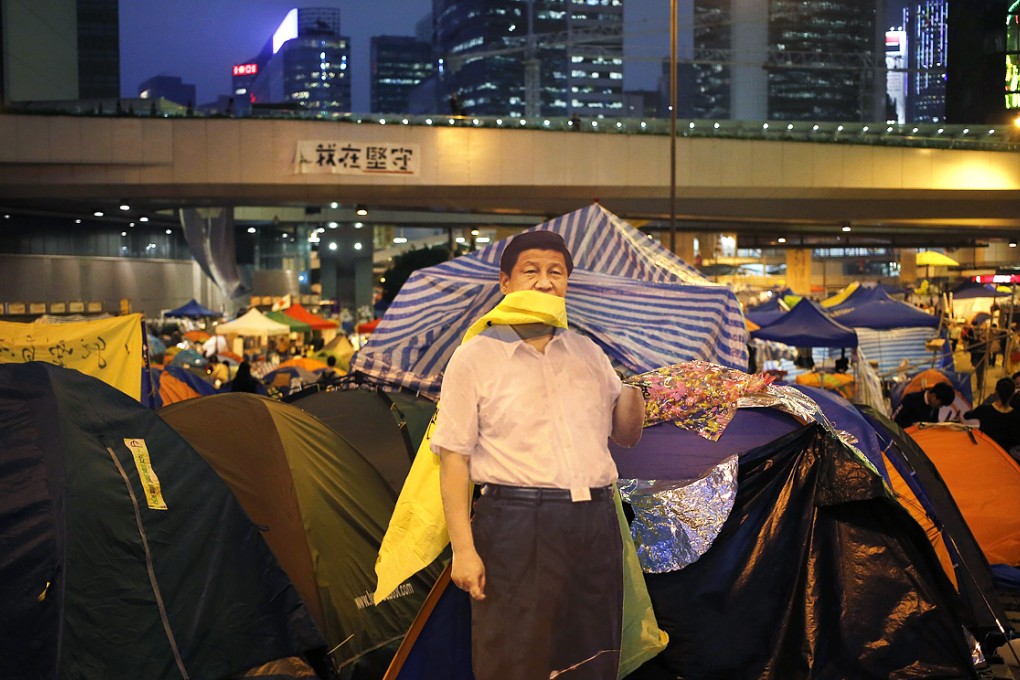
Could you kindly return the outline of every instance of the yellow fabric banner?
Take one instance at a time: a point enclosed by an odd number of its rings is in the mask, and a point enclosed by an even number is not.
[[[374,602],[381,602],[401,583],[437,558],[449,541],[439,484],[439,459],[429,448],[435,420],[434,416],[419,447],[399,497],[380,549],[375,568],[378,579]],[[669,638],[657,625],[618,492],[616,498],[624,549],[624,610],[619,677],[623,677],[665,648]],[[540,323],[563,328],[567,327],[565,299],[536,291],[521,291],[508,294],[494,309],[472,324],[462,342],[466,342],[490,325]]]
[[[76,370],[101,380],[140,401],[143,363],[142,350],[142,314],[129,315],[91,321],[52,324],[0,322],[0,363],[23,363],[41,361]]]

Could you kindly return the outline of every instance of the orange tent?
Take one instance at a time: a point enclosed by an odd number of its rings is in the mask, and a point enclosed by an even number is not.
[[[296,357],[279,364],[278,369],[290,367],[299,367],[310,372],[327,368],[327,364],[321,361],[315,359],[304,357]]]
[[[955,387],[950,379],[937,369],[930,368],[920,372],[911,379],[903,389],[902,396],[927,389],[940,382],[946,383],[953,387],[956,394],[956,398],[951,406],[943,408],[949,409],[949,414],[942,413],[942,420],[958,420],[963,414],[971,409],[972,405]]]
[[[989,563],[1020,566],[1020,465],[990,438],[978,429],[960,425],[944,423],[913,426],[906,431],[924,451],[939,472],[986,557]]]

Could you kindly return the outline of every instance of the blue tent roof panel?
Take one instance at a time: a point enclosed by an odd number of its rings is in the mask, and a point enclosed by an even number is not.
[[[803,300],[789,312],[774,322],[751,333],[754,338],[774,341],[797,347],[858,347],[858,339],[855,331],[831,318],[815,301]]]
[[[938,318],[906,303],[895,301],[886,297],[885,300],[864,301],[859,304],[855,303],[840,305],[829,310],[829,314],[840,323],[851,328],[862,327],[883,330],[895,328],[918,327],[936,327],[940,324]]]

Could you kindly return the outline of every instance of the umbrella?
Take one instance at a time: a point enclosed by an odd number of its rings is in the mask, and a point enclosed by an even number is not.
[[[944,266],[957,266],[960,264],[955,260],[940,252],[939,251],[921,251],[916,253],[916,265],[927,267],[926,278],[931,278],[931,267]]]
[[[183,338],[192,342],[201,343],[205,342],[210,337],[209,333],[203,330],[192,330],[184,333]]]
[[[172,365],[179,366],[184,366],[185,364],[196,365],[204,365],[206,361],[202,355],[193,349],[185,349],[175,354],[171,362]]]
[[[916,265],[929,267],[934,266],[956,266],[960,265],[957,261],[938,251],[921,251],[916,254]]]

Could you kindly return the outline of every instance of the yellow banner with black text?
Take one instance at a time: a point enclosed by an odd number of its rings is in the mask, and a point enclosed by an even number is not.
[[[101,380],[136,399],[140,399],[143,363],[142,348],[142,315],[138,313],[92,321],[61,323],[28,323],[0,322],[0,363],[23,363],[41,361],[76,370]]]

